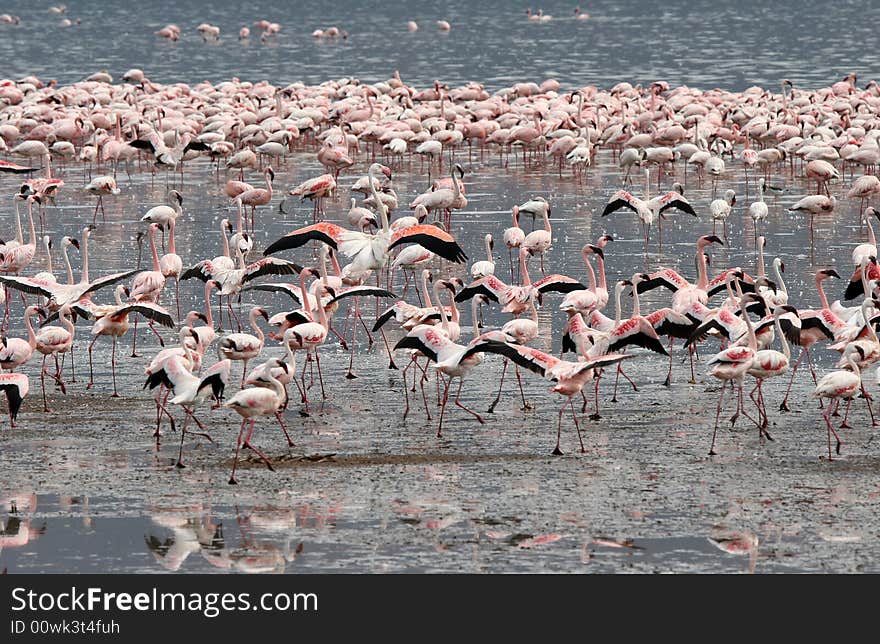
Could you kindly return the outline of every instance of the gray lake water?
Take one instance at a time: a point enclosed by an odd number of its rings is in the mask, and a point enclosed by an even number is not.
[[[878,452],[864,406],[858,400],[840,461],[823,460],[824,432],[808,375],[799,374],[790,415],[775,412],[785,383],[769,382],[765,388],[775,442],[763,445],[747,422],[721,432],[717,458],[706,458],[718,388],[700,362],[697,385],[687,384],[687,365],[676,358],[672,388],[662,387],[666,361],[650,354],[631,362],[639,392],[623,386],[616,405],[609,402],[612,383],[602,381],[603,420],[584,423],[588,454],[577,454],[573,429],[564,426],[562,458],[551,457],[559,399],[531,373],[523,378],[535,411],[521,412],[512,389],[483,427],[451,406],[442,440],[420,406],[402,422],[403,386],[399,372],[389,371],[380,341],[370,351],[361,336],[355,363],[359,379],[346,381],[347,354],[330,341],[321,354],[330,398],[308,418],[300,418],[294,403],[285,416],[298,445],[287,451],[275,424],[260,420],[255,441],[277,464],[277,473],[246,461],[237,488],[226,484],[239,417],[229,411],[201,412],[218,443],[188,442],[186,470],[175,469],[177,434],[166,433],[158,450],[150,433],[155,409],[142,387],[143,367],[158,348],[149,334],[139,335],[142,358],[119,358],[121,399],[109,399],[109,341],[96,344],[97,389],[85,393],[87,324],[77,332],[77,383],[51,395],[52,414],[41,413],[38,362],[26,367],[32,384],[16,430],[0,429],[0,570],[60,572],[455,572],[720,572],[879,571],[876,507]],[[877,59],[856,60],[846,42],[870,42],[878,10],[853,3],[800,3],[796,12],[753,3],[732,7],[705,2],[671,3],[659,13],[648,3],[582,3],[592,17],[583,23],[569,19],[574,3],[535,5],[558,19],[539,26],[526,21],[523,8],[501,12],[471,3],[298,3],[295,19],[284,3],[213,3],[202,9],[139,2],[138,10],[69,1],[67,16],[83,24],[60,29],[60,18],[15,1],[4,9],[22,16],[22,25],[0,27],[5,76],[32,74],[69,83],[102,68],[119,77],[128,67],[140,66],[157,82],[266,78],[277,84],[356,75],[366,82],[388,78],[396,68],[409,83],[482,81],[491,91],[516,81],[556,77],[564,88],[657,80],[738,90],[759,83],[775,90],[784,76],[803,86],[821,86],[858,71],[860,84],[879,74]],[[628,214],[597,217],[621,177],[606,150],[581,185],[549,168],[502,167],[496,154],[458,158],[467,170],[468,209],[454,217],[453,231],[471,258],[481,258],[484,233],[502,234],[512,205],[541,194],[553,204],[551,269],[584,279],[578,249],[607,230],[616,237],[606,250],[610,281],[646,269],[640,225]],[[772,179],[786,191],[769,199],[767,258],[783,257],[792,304],[808,308],[818,304],[810,276],[818,266],[835,266],[846,277],[851,247],[860,239],[858,204],[843,200],[834,217],[816,218],[813,242],[802,219],[785,209],[814,186],[786,173]],[[106,200],[107,220],[92,235],[94,275],[133,267],[140,215],[165,197],[164,177],[141,169],[121,178],[122,195]],[[178,228],[178,250],[187,265],[220,254],[219,219],[233,214],[212,167],[202,160],[189,164],[179,188],[187,200]],[[687,194],[702,216],[673,215],[665,227],[663,252],[651,251],[649,267],[671,266],[692,277],[694,240],[713,228],[706,214],[712,187],[687,177]],[[745,212],[751,199],[739,163],[731,163],[720,185],[741,195],[729,225],[730,246],[712,251],[712,271],[735,264],[754,270],[754,229]],[[85,184],[82,168],[58,168],[67,185],[48,212],[48,235],[76,235],[90,219],[95,201],[76,188]],[[307,203],[280,214],[277,199],[258,213],[257,249],[311,219]],[[494,395],[501,361],[489,358],[467,382],[463,401],[482,412]],[[277,172],[276,187],[286,189],[322,172],[312,150],[299,150]],[[283,24],[276,42],[240,44],[234,35],[240,26],[264,17]],[[534,346],[557,353],[563,317],[551,296],[540,313],[544,332]],[[427,187],[418,159],[395,169],[394,186],[406,202]],[[350,186],[371,160],[363,153],[327,208],[328,220],[344,220]],[[725,552],[709,539],[730,533],[754,544],[747,555]],[[311,30],[333,24],[350,31],[345,42],[314,42]],[[185,310],[202,307],[202,283],[192,281],[181,289]],[[205,20],[223,29],[220,44],[204,44],[193,28]],[[290,306],[282,296],[246,294],[244,306],[260,302],[274,312]],[[183,27],[181,42],[160,42],[152,33],[169,21]],[[644,297],[649,310],[667,304],[668,296],[660,290]],[[816,352],[820,372],[828,369],[837,355],[824,348]],[[1,209],[3,231],[13,227],[11,197]],[[314,256],[305,248],[281,255],[308,264]],[[12,195],[18,182],[2,176],[0,194]],[[453,23],[450,33],[438,33],[431,21],[442,18]],[[496,256],[501,276],[508,274],[506,252]],[[843,284],[830,284],[830,299],[842,296]],[[404,29],[409,18],[422,25],[414,35]],[[506,319],[487,309],[487,326]],[[17,316],[9,335],[25,335]],[[263,355],[281,355],[279,348],[267,345]]]

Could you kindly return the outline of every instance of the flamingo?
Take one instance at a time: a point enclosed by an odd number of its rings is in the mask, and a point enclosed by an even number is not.
[[[164,371],[174,395],[168,402],[182,406],[186,415],[181,431],[181,439],[176,467],[183,468],[182,456],[185,437],[188,432],[187,425],[190,418],[199,424],[200,428],[204,429],[195,416],[195,410],[198,404],[209,397],[213,397],[219,402],[222,398],[230,377],[231,367],[231,360],[224,359],[217,362],[201,376],[196,376],[187,368],[187,364],[181,356],[174,356],[165,363]],[[207,432],[200,435],[211,440]]]
[[[183,268],[182,259],[176,254],[175,235],[176,220],[172,218],[169,222],[169,235],[168,252],[161,257],[159,261],[160,270],[165,279],[173,277],[175,280],[175,298],[178,318],[180,315],[179,279]]]
[[[243,389],[225,403],[224,407],[232,409],[242,417],[242,421],[237,441],[232,472],[228,484],[237,484],[235,473],[237,467],[239,452],[242,445],[252,450],[266,465],[270,471],[275,471],[271,463],[266,456],[249,442],[252,437],[257,416],[275,415],[286,399],[284,387],[272,374],[271,369],[267,369],[269,387],[258,387]],[[273,359],[268,362],[268,367],[279,367],[286,371],[288,366],[282,360]],[[247,433],[245,434],[245,425],[250,422]]]
[[[10,428],[14,429],[16,426],[15,422],[22,403],[29,390],[29,381],[27,375],[20,373],[2,373],[0,376],[0,390],[4,391],[7,399],[10,422]]]
[[[35,336],[35,347],[43,356],[41,371],[41,381],[43,397],[44,412],[51,412],[48,406],[45,388],[45,376],[49,375],[57,382],[63,394],[66,394],[66,388],[61,377],[61,368],[58,364],[58,354],[63,354],[69,351],[73,345],[73,341],[75,330],[74,326],[69,319],[71,308],[69,304],[65,304],[59,311],[59,316],[62,326],[43,326]],[[50,354],[56,359],[56,374],[49,374],[46,368],[46,360]],[[39,308],[36,313],[43,313]]]
[[[852,400],[862,389],[862,383],[861,374],[858,362],[865,358],[864,350],[858,345],[852,345],[844,351],[844,358],[847,368],[831,372],[823,376],[816,385],[813,396],[820,399],[827,398],[829,402],[822,415],[826,423],[828,439],[828,455],[829,461],[833,460],[831,449],[831,435],[833,434],[836,440],[836,452],[840,454],[841,442],[840,437],[832,426],[830,419],[833,406],[832,402],[841,399]]]
[[[713,200],[710,204],[710,214],[713,220],[713,234],[715,234],[715,226],[717,221],[721,221],[723,225],[723,230],[724,238],[727,239],[726,222],[729,217],[736,202],[736,195],[734,190],[726,190],[723,198]]]
[[[491,234],[486,234],[484,238],[487,260],[480,261],[476,262],[472,265],[470,270],[472,279],[479,279],[488,275],[493,275],[495,271],[495,263],[492,255],[493,245],[493,239]]]
[[[503,233],[503,240],[508,249],[509,254],[511,277],[512,282],[514,279],[514,268],[513,251],[515,248],[518,254],[526,235],[522,228],[519,227],[518,217],[519,213],[519,206],[514,206],[512,210],[513,215],[513,226],[505,229]]]
[[[758,192],[758,200],[750,204],[748,212],[754,223],[756,234],[756,240],[758,235],[759,225],[768,215],[768,207],[764,200],[764,193],[766,189],[766,181],[763,177],[759,179]]]
[[[92,224],[95,225],[98,210],[100,207],[102,214],[102,219],[106,222],[103,200],[103,195],[116,195],[120,194],[120,190],[117,186],[115,178],[109,175],[96,177],[85,186],[84,190],[93,195],[97,195],[98,199],[93,216],[93,220]]]
[[[271,167],[267,167],[264,171],[264,175],[266,183],[266,188],[252,188],[241,193],[236,197],[236,201],[242,205],[251,207],[251,231],[254,231],[254,219],[256,207],[269,204],[273,195],[272,184],[275,174]]]
[[[615,364],[631,356],[619,354],[610,354],[590,359],[584,359],[574,362],[561,360],[531,347],[503,342],[490,341],[481,346],[482,351],[502,354],[514,362],[546,379],[558,383],[550,390],[565,397],[558,416],[557,439],[552,455],[561,455],[561,427],[562,417],[566,407],[571,407],[572,415],[581,446],[581,453],[586,451],[581,438],[579,425],[573,404],[573,397],[581,392],[583,386],[593,378],[595,370]]]
[[[552,242],[552,228],[549,220],[550,208],[549,204],[542,211],[544,225],[544,229],[534,230],[527,235],[521,244],[521,248],[525,249],[530,257],[536,255],[540,255],[541,259],[541,268],[542,274],[546,276],[544,264],[544,257],[546,252],[550,249]]]
[[[267,312],[262,307],[254,306],[249,313],[249,322],[256,335],[245,333],[231,333],[221,339],[219,345],[219,352],[227,359],[244,362],[240,387],[244,387],[247,365],[250,360],[258,356],[262,350],[265,338],[263,332],[258,325],[256,319],[261,316],[268,321],[269,317]]]

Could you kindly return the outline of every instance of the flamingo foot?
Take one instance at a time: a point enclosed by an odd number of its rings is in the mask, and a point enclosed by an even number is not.
[[[559,446],[557,445],[551,453],[551,455],[556,456],[560,456],[564,455]]]

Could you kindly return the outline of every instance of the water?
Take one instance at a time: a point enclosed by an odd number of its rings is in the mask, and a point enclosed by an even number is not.
[[[109,341],[103,337],[95,346],[96,390],[84,392],[88,324],[77,325],[77,379],[66,398],[50,389],[51,415],[41,413],[38,362],[27,365],[32,387],[16,430],[1,429],[0,568],[13,572],[178,572],[691,571],[877,571],[873,435],[862,402],[857,401],[840,462],[824,461],[824,431],[805,376],[796,382],[792,415],[775,412],[786,383],[769,381],[765,389],[775,442],[763,445],[746,422],[720,433],[718,458],[706,459],[718,389],[698,363],[698,385],[687,385],[687,365],[676,356],[672,388],[661,387],[666,361],[650,354],[631,361],[639,392],[623,387],[617,404],[609,403],[611,382],[602,382],[603,420],[584,424],[588,453],[580,456],[569,416],[563,431],[564,458],[550,458],[560,401],[544,381],[525,373],[526,394],[536,410],[522,413],[512,384],[505,384],[505,398],[483,427],[450,406],[442,440],[418,404],[407,422],[400,421],[404,395],[400,374],[388,369],[381,340],[370,350],[360,335],[353,382],[343,379],[348,355],[330,341],[321,354],[330,399],[309,418],[300,418],[297,403],[284,415],[298,445],[288,451],[275,424],[260,420],[255,441],[277,465],[274,473],[246,459],[236,488],[226,485],[238,417],[228,411],[200,412],[217,442],[187,441],[186,470],[175,469],[178,434],[166,431],[158,450],[150,433],[155,412],[142,386],[144,365],[158,348],[150,334],[139,334],[142,357],[130,360],[127,335],[118,350],[121,399],[109,399]],[[519,9],[506,15],[468,4],[305,3],[294,20],[280,4],[180,6],[174,12],[143,2],[134,16],[121,7],[68,2],[68,16],[84,23],[62,30],[51,17],[16,2],[7,9],[24,19],[0,43],[11,78],[31,73],[68,83],[104,67],[116,76],[139,65],[157,82],[266,78],[277,84],[358,75],[364,82],[388,78],[395,69],[416,86],[477,80],[493,91],[512,82],[556,77],[566,87],[656,80],[736,90],[760,83],[775,91],[782,76],[806,87],[830,83],[855,70],[865,82],[879,70],[846,59],[841,41],[868,41],[872,11],[852,4],[807,3],[798,9],[797,21],[824,27],[790,37],[793,13],[758,6],[744,9],[689,2],[657,12],[641,5],[583,4],[592,20],[529,24]],[[525,168],[515,157],[505,169],[495,154],[456,157],[465,165],[469,208],[454,217],[454,233],[472,260],[482,258],[484,233],[502,234],[512,205],[541,194],[553,204],[551,270],[586,279],[578,249],[607,231],[616,237],[606,250],[610,282],[646,269],[640,225],[626,212],[597,216],[621,179],[606,150],[581,184],[548,168]],[[769,199],[767,262],[783,256],[793,305],[818,306],[810,275],[819,266],[834,266],[847,277],[850,249],[860,237],[857,203],[843,201],[834,217],[816,217],[813,244],[804,220],[785,209],[814,187],[786,173],[773,177],[786,191]],[[133,267],[139,216],[165,198],[165,178],[134,167],[131,178],[120,174],[122,194],[106,200],[107,218],[91,236],[94,275]],[[187,265],[220,254],[219,220],[233,215],[210,163],[198,159],[177,183],[186,200],[178,229],[178,250]],[[650,267],[671,266],[692,278],[695,238],[712,230],[707,211],[712,186],[687,177],[687,195],[702,217],[673,214],[664,228],[663,251],[653,238]],[[755,194],[733,162],[719,185],[736,189],[740,199],[729,224],[729,246],[712,249],[712,272],[738,264],[754,271],[754,229],[745,211]],[[77,189],[86,182],[81,168],[58,168],[67,185],[48,212],[47,234],[77,236],[93,214],[94,200]],[[258,212],[257,249],[311,220],[308,203],[277,211],[280,197]],[[467,381],[462,400],[482,413],[494,396],[501,362],[490,358]],[[300,149],[277,172],[276,189],[286,189],[322,172],[313,151]],[[543,331],[533,346],[557,353],[563,320],[552,295],[539,313]],[[233,36],[240,25],[263,17],[283,24],[276,42],[241,44]],[[395,169],[394,186],[406,203],[428,184],[417,159]],[[364,153],[328,207],[328,220],[344,220],[350,186],[370,160]],[[708,539],[729,532],[758,541],[746,556],[722,551]],[[292,307],[283,296],[248,293],[242,306],[261,303],[273,313]],[[345,42],[315,42],[308,34],[333,23],[351,32]],[[218,23],[223,31],[219,45],[203,44],[193,28],[202,20]],[[202,307],[202,283],[193,281],[180,289],[184,310]],[[178,43],[159,42],[151,33],[172,20],[184,29]],[[647,310],[669,303],[665,291],[644,296]],[[539,8],[560,18],[574,7],[556,2]],[[310,248],[280,255],[304,263],[315,261]],[[837,354],[817,351],[819,372],[829,369]],[[508,259],[497,244],[498,275],[508,275]],[[17,180],[0,176],[0,195],[14,192]],[[2,229],[12,230],[11,204],[2,205]],[[453,31],[439,34],[430,21],[449,19]],[[487,326],[507,320],[486,308]],[[843,284],[828,284],[831,300],[842,295]],[[419,33],[405,32],[407,19],[420,21]],[[462,267],[436,267],[446,274],[463,276]],[[10,335],[25,335],[16,315]],[[41,250],[34,264],[41,271],[46,258]],[[282,353],[270,342],[263,355]],[[170,285],[164,303],[174,306]],[[831,187],[840,199],[846,186]],[[471,314],[462,312],[466,333]]]

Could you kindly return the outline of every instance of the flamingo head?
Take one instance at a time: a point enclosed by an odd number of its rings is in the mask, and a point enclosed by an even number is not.
[[[700,237],[698,241],[698,246],[702,248],[710,244],[715,243],[719,244],[723,246],[724,244],[722,239],[715,235],[705,235],[707,236]]]
[[[582,249],[582,254],[592,254],[597,255],[604,258],[604,252],[602,248],[598,245],[586,244]]]
[[[267,314],[266,310],[261,307],[255,307],[255,314],[260,316],[263,317],[267,322],[269,318],[268,312]]]
[[[171,202],[175,202],[182,207],[183,201],[183,197],[177,190],[171,189],[168,194],[168,200]]]
[[[274,181],[275,177],[275,173],[273,169],[271,167],[267,167],[265,171],[265,175],[267,175],[270,183]]]

